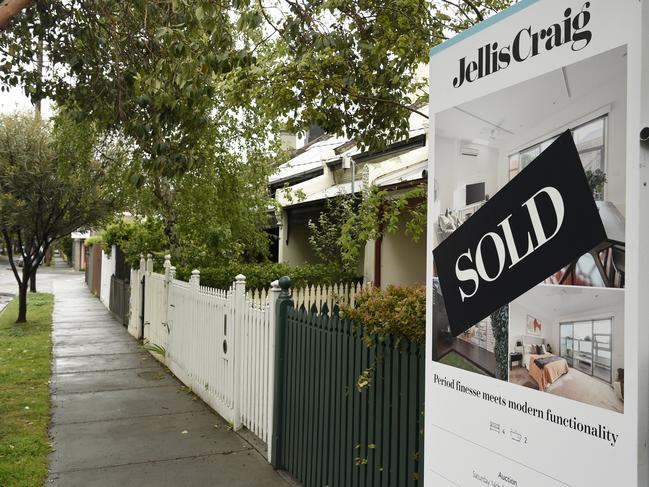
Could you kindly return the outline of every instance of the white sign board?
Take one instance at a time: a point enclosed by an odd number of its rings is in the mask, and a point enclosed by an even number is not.
[[[643,52],[643,18],[649,17],[649,6],[637,0],[525,0],[430,51],[430,120],[429,187],[440,187],[428,195],[428,296],[425,434],[425,484],[433,486],[572,486],[647,486],[647,395],[649,258],[645,255],[648,223],[646,149],[638,137],[649,116],[641,89],[643,76],[647,79],[647,54]],[[598,245],[560,268],[547,268],[547,278],[474,323],[451,327],[443,298],[460,292],[460,306],[471,306],[471,299],[478,294],[478,275],[487,281],[501,275],[502,267],[493,272],[468,249],[458,247],[457,277],[475,275],[475,290],[467,277],[462,288],[444,287],[435,270],[433,250],[470,219],[489,219],[490,201],[563,134],[574,141],[589,189],[585,194],[596,207],[607,235]],[[514,259],[498,249],[498,241],[506,241],[519,262],[526,249],[538,249],[543,242],[535,242],[542,228],[521,232],[527,238],[518,242],[500,226],[489,241],[500,257]],[[447,244],[443,256],[454,254]]]

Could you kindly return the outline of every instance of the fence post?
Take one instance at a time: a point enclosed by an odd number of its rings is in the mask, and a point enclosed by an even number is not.
[[[168,335],[170,335],[169,315],[170,295],[171,265],[171,257],[168,253],[164,257],[164,261],[163,265],[164,271],[164,292],[163,303],[164,315],[162,321],[163,325],[166,327]],[[167,344],[167,349],[170,350],[169,344]]]
[[[241,373],[243,359],[243,347],[241,342],[243,339],[244,314],[246,310],[246,298],[245,293],[246,279],[244,275],[240,274],[235,277],[234,290],[234,326],[232,331],[234,344],[233,371],[234,380],[233,381],[234,388],[233,393],[234,398],[233,413],[233,429],[236,431],[242,427],[240,409],[242,381]]]
[[[195,269],[191,272],[191,276],[189,282],[190,286],[195,293],[199,290],[200,282],[200,271],[196,269]]]
[[[278,280],[274,280],[271,284],[268,297],[269,307],[268,314],[269,318],[268,353],[268,363],[267,365],[269,373],[267,416],[267,457],[268,462],[272,463],[273,459],[273,416],[275,385],[276,376],[273,374],[276,354],[275,338],[277,331],[277,302],[281,291]]]
[[[148,253],[147,256],[146,267],[146,271],[149,273],[153,272],[153,257],[151,253]]]
[[[145,309],[145,296],[146,276],[146,261],[143,254],[140,254],[140,268],[138,274],[139,287],[138,291],[139,295],[139,325],[137,335],[138,340],[144,338]]]
[[[274,389],[273,396],[273,435],[271,439],[273,454],[271,464],[276,469],[282,467],[282,460],[281,439],[280,434],[282,427],[282,420],[281,416],[283,408],[284,379],[285,357],[286,352],[285,347],[285,339],[288,311],[293,305],[289,290],[291,283],[289,276],[284,276],[279,279],[279,285],[281,289],[276,305],[276,314],[275,339],[274,348],[275,352],[273,372],[273,385]]]

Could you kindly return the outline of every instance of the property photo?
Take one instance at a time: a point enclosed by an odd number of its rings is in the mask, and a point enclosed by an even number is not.
[[[439,244],[469,218],[564,132],[570,129],[606,233],[606,238],[592,249],[547,278],[546,284],[623,288],[625,283],[625,177],[626,163],[625,144],[626,122],[626,47],[620,47],[525,82],[439,113],[435,121],[435,182],[439,187],[432,212],[437,213],[434,237]],[[516,242],[522,250],[527,242]]]
[[[624,291],[619,289],[548,285],[541,284],[510,303],[509,344],[509,382],[530,388],[618,412],[624,412]]]
[[[492,315],[487,317],[458,336],[453,337],[444,305],[439,281],[434,280],[434,318],[433,318],[435,333],[433,341],[433,360],[448,365],[491,377],[497,377],[507,381],[507,377],[498,376],[497,370],[506,371],[508,367],[504,363],[498,368],[498,360],[495,352],[499,341],[507,342],[507,337],[496,336]]]

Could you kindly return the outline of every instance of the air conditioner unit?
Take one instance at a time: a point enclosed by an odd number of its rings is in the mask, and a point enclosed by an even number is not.
[[[464,156],[469,156],[474,157],[478,156],[479,152],[479,149],[475,147],[469,146],[463,146],[462,148],[461,146],[460,154]]]
[[[350,155],[343,155],[342,158],[342,168],[345,169],[350,169],[351,167],[352,160]]]

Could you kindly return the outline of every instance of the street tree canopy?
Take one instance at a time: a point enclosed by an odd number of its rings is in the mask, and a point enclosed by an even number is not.
[[[45,254],[54,241],[81,227],[88,227],[111,215],[119,192],[111,185],[110,168],[96,160],[93,155],[95,138],[90,124],[78,125],[62,114],[51,127],[37,120],[30,114],[3,115],[0,119],[0,230],[9,254],[11,267],[19,287],[19,311],[18,322],[26,321],[26,295],[30,278],[35,274]],[[17,258],[22,258],[23,264],[22,271],[17,267]]]
[[[328,132],[356,138],[362,146],[379,147],[407,135],[408,116],[425,97],[420,73],[432,46],[511,4],[512,0],[324,0],[171,0],[116,2],[93,0],[70,0],[63,2],[36,0],[27,8],[14,16],[10,28],[0,34],[0,79],[5,86],[22,86],[34,100],[48,96],[109,127],[119,127],[141,153],[147,175],[152,172],[168,176],[191,168],[201,160],[194,150],[196,142],[209,128],[209,113],[217,106],[252,108],[273,118],[281,117],[293,131],[303,131],[316,122]],[[34,63],[42,41],[48,68],[42,78]],[[141,175],[133,174],[135,184]]]

